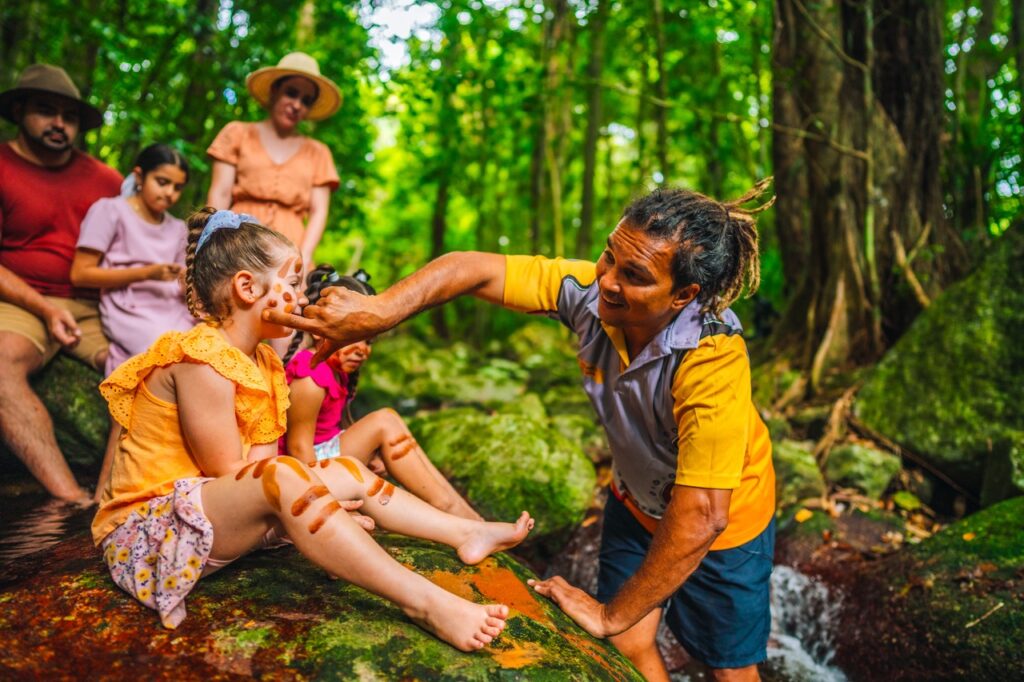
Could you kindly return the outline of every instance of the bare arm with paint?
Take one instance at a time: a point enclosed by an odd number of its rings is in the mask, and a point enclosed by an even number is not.
[[[316,423],[326,392],[308,376],[294,379],[290,385],[290,404],[287,415],[288,423],[286,435],[288,454],[306,463],[315,462],[314,444]]]
[[[334,287],[326,289],[317,303],[305,308],[302,317],[271,309],[264,311],[264,319],[317,335],[327,340],[317,350],[313,363],[319,362],[344,345],[371,338],[397,325],[409,317],[468,293],[487,302],[501,305],[503,299],[506,264],[504,255],[478,252],[453,252],[438,258],[377,296],[364,296],[350,290]]]
[[[242,455],[242,443],[236,427],[234,405],[236,386],[233,382],[220,375],[210,365],[184,362],[171,367],[182,433],[204,476],[220,477],[237,471],[247,464]]]
[[[650,549],[639,569],[624,585],[611,602],[602,604],[558,576],[542,581],[529,581],[538,592],[550,598],[583,628],[596,637],[607,637],[621,633],[636,624],[678,590],[700,563],[714,541],[727,525],[731,490],[698,488],[677,485],[662,520],[655,531]]]

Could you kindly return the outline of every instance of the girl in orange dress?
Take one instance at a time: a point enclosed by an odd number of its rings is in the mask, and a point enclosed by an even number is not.
[[[255,549],[287,536],[304,556],[330,573],[394,602],[415,622],[464,652],[481,648],[501,632],[509,609],[501,604],[481,605],[464,600],[399,564],[366,533],[377,524],[392,531],[448,544],[465,563],[477,563],[493,552],[521,543],[534,523],[525,511],[516,523],[486,523],[447,514],[382,479],[356,460],[345,456],[309,465],[289,456],[276,456],[278,440],[285,431],[288,391],[281,361],[262,340],[286,335],[290,329],[261,319],[267,309],[291,310],[305,301],[300,287],[302,263],[294,246],[278,233],[256,223],[253,217],[206,209],[190,217],[185,283],[190,310],[207,321],[186,332],[168,331],[145,352],[120,365],[100,387],[114,417],[125,429],[91,530],[116,584],[158,613],[164,626],[175,629],[185,617],[185,598],[199,579]],[[358,507],[365,517],[345,513]]]

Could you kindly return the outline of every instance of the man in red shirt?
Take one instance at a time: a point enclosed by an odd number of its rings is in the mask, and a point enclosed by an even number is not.
[[[91,502],[90,494],[79,486],[58,447],[50,417],[28,383],[28,376],[46,365],[61,350],[95,367],[102,368],[108,347],[100,326],[95,291],[72,288],[69,275],[81,221],[96,199],[117,195],[122,179],[117,172],[72,146],[78,133],[102,125],[102,113],[82,100],[76,86],[61,68],[38,63],[25,69],[14,88],[0,93],[0,115],[19,126],[16,139],[0,144],[0,437],[52,496],[84,503]]]

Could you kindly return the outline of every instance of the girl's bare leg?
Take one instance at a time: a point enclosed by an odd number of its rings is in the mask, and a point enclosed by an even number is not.
[[[415,622],[461,650],[472,651],[488,644],[504,627],[508,609],[501,604],[479,605],[453,595],[399,564],[385,551],[346,513],[315,470],[290,457],[275,457],[251,464],[235,475],[229,475],[206,483],[201,490],[204,510],[214,529],[214,544],[210,557],[220,560],[230,560],[254,548],[270,528],[283,530],[306,557],[329,572],[394,602]],[[358,488],[354,483],[343,487]]]
[[[472,520],[482,521],[483,517],[478,514],[433,464],[415,440],[401,416],[392,409],[383,409],[374,412],[357,421],[340,436],[340,450],[343,455],[355,457],[366,465],[379,448],[387,471],[407,490],[441,510]]]
[[[120,424],[111,418],[111,425],[99,476],[93,497],[94,501],[99,502],[103,492],[110,479],[114,456],[119,446],[120,438],[123,430]]]
[[[370,471],[365,465],[351,457],[339,457],[310,465],[310,469],[315,471],[335,498],[347,500],[363,500],[364,504],[359,511],[371,517],[379,525],[389,530],[446,544],[454,548],[463,562],[470,564],[478,563],[491,554],[518,545],[533,527],[533,520],[525,510],[515,523],[486,522],[467,519],[441,511],[414,495],[396,487]]]

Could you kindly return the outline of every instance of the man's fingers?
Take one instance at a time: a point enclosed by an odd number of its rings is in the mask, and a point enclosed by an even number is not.
[[[306,332],[319,333],[322,328],[322,323],[318,320],[306,318],[302,316],[284,312],[272,308],[268,308],[263,311],[262,316],[265,321]]]
[[[341,344],[323,339],[318,343],[316,351],[310,363],[314,367],[328,358],[336,351],[342,347],[342,344]]]

